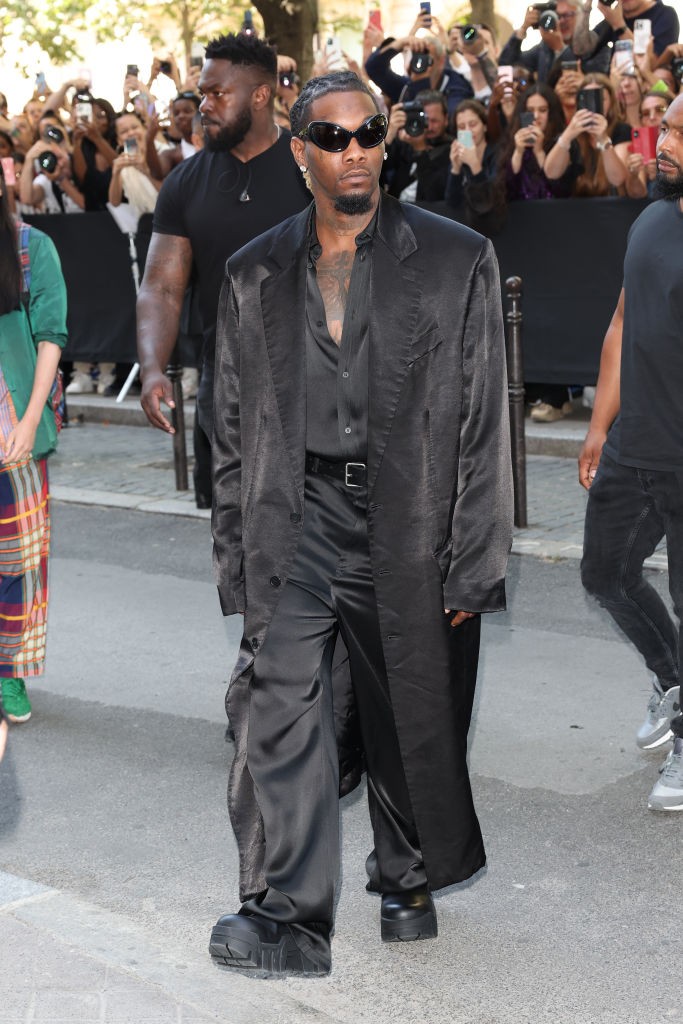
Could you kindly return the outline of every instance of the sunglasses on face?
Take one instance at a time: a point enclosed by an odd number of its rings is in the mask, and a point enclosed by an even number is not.
[[[353,132],[335,124],[324,121],[312,121],[304,130],[299,133],[299,137],[310,141],[319,148],[327,152],[338,153],[347,149],[354,137],[361,148],[368,149],[375,148],[383,142],[386,136],[388,128],[388,121],[385,115],[377,114],[368,118]]]

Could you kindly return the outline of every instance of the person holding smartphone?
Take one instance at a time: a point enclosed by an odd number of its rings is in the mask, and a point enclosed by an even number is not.
[[[116,133],[120,151],[112,166],[112,177],[109,190],[109,201],[113,207],[125,202],[131,203],[139,214],[154,212],[161,181],[152,176],[145,154],[148,133],[139,117],[132,113],[123,113],[116,120]]]
[[[614,5],[597,1],[597,8],[604,18],[592,31],[589,27],[589,17],[594,0],[587,0],[579,5],[572,45],[575,53],[584,57],[596,58],[606,50],[611,56],[611,45],[620,40],[632,40],[636,20],[647,20],[651,22],[654,53],[659,56],[671,44],[677,43],[680,30],[678,16],[675,9],[658,0],[618,0]]]
[[[569,196],[571,189],[571,180],[551,181],[545,173],[546,157],[565,126],[561,105],[555,93],[547,85],[539,84],[530,87],[520,96],[516,112],[512,120],[507,139],[501,146],[499,165],[499,173],[508,201],[524,199],[541,199]]]
[[[581,0],[558,0],[555,12],[555,24],[550,27],[543,27],[541,19],[543,3],[535,3],[527,8],[524,19],[520,27],[514,31],[499,56],[499,64],[506,65],[521,64],[536,75],[536,79],[539,83],[548,84],[553,71],[560,62],[576,60],[579,55],[573,45],[573,40],[575,25],[581,6]],[[609,52],[589,57],[585,70],[608,71],[611,54]],[[522,45],[530,29],[538,30],[541,38],[539,43],[523,51]]]
[[[486,235],[492,235],[502,224],[505,208],[505,196],[498,182],[497,169],[498,147],[487,140],[488,126],[486,108],[476,100],[465,100],[456,110],[455,125],[457,136],[450,148],[450,170],[446,185],[445,200],[456,212],[460,221]]]

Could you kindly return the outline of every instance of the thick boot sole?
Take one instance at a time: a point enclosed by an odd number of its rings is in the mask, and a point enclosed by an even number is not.
[[[301,952],[291,936],[283,936],[278,943],[269,944],[261,941],[258,935],[235,930],[225,927],[217,926],[212,930],[209,949],[212,958],[219,964],[230,967],[263,972],[269,976],[308,975],[322,976],[329,973],[329,968],[317,964]]]
[[[402,920],[388,920],[381,917],[381,939],[385,942],[403,942],[434,938],[438,936],[438,928],[435,913],[427,911],[420,916],[412,919]]]

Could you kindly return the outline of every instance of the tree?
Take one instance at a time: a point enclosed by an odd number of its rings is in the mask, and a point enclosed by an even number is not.
[[[28,69],[22,65],[22,52],[35,45],[55,64],[62,64],[79,59],[77,39],[79,34],[87,29],[86,16],[92,0],[45,0],[40,5],[33,0],[6,0],[0,6],[0,58],[10,52],[14,55],[16,65],[28,73]]]
[[[318,28],[318,0],[254,0],[254,5],[263,19],[265,37],[277,48],[278,52],[294,58],[297,62],[299,74],[303,82],[309,78],[313,63],[313,36]]]

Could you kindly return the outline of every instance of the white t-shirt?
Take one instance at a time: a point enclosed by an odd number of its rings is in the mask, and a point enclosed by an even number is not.
[[[64,205],[64,209],[61,208],[53,189],[53,183],[46,175],[41,173],[36,176],[33,181],[33,185],[41,188],[44,195],[42,202],[38,205],[41,212],[49,214],[58,213],[82,213],[84,212],[67,193],[62,192],[62,200]]]

